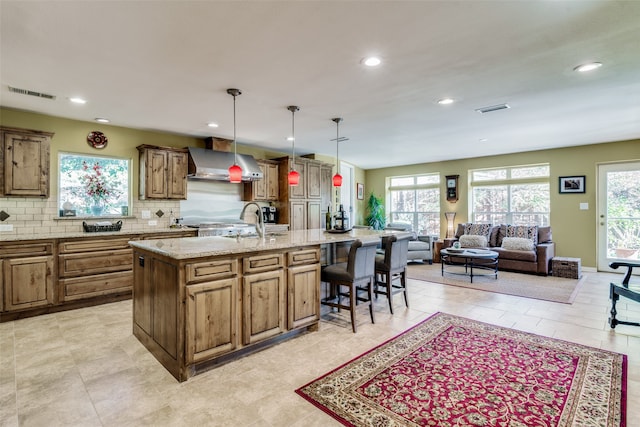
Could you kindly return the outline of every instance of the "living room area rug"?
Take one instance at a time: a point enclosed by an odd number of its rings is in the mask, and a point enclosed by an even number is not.
[[[550,427],[591,426],[624,427],[626,422],[626,355],[493,325],[443,313],[437,313],[421,323],[306,385],[296,390],[298,394],[343,424],[349,426],[496,426],[513,427],[546,426]]]
[[[573,302],[578,292],[579,287],[586,277],[584,273],[581,279],[575,279],[502,271],[498,271],[497,279],[492,276],[474,275],[472,284],[468,276],[447,274],[443,277],[441,271],[441,264],[408,264],[407,269],[407,278],[424,281],[462,287],[530,298],[569,304]]]

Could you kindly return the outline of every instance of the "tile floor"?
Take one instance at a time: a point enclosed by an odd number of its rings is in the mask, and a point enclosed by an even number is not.
[[[410,280],[410,309],[405,309],[401,298],[395,297],[395,315],[389,315],[386,300],[380,297],[376,306],[376,324],[372,325],[366,312],[359,313],[359,333],[353,334],[348,323],[324,320],[319,330],[199,375],[183,383],[178,383],[145,349],[131,334],[131,301],[127,301],[15,321],[0,324],[0,426],[324,426],[339,425],[333,419],[294,393],[295,389],[421,321],[436,311],[440,311],[628,354],[628,426],[640,426],[640,327],[619,326],[612,332],[608,326],[608,283],[613,276],[618,281],[620,276],[601,273],[586,273],[586,279],[573,305],[567,305]],[[640,318],[640,303],[621,303],[621,314]]]

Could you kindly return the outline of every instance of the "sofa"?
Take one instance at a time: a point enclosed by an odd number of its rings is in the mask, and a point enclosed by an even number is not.
[[[411,232],[412,236],[408,245],[407,262],[427,261],[431,265],[433,261],[433,244],[438,238],[437,236],[419,235],[413,231],[412,225],[408,223],[395,222],[387,224],[384,230],[394,230]]]
[[[446,247],[451,247],[457,240],[461,247],[478,248],[485,248],[499,253],[498,269],[542,275],[549,275],[551,271],[551,261],[555,254],[555,244],[552,240],[551,227],[525,226],[518,226],[507,224],[496,225],[486,224],[463,223],[458,225],[454,239],[446,239]]]

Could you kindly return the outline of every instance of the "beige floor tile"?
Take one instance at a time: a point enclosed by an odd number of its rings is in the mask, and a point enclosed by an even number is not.
[[[336,426],[340,424],[296,394],[294,390],[406,330],[437,312],[446,312],[516,329],[628,354],[628,425],[640,425],[640,406],[631,403],[640,401],[640,328],[622,325],[611,331],[607,323],[609,314],[608,283],[620,276],[600,273],[588,273],[573,304],[562,304],[409,280],[409,308],[400,295],[394,296],[394,314],[390,313],[386,299],[380,296],[374,304],[376,323],[372,325],[366,307],[357,313],[358,334],[352,334],[348,313],[324,315],[318,332],[308,333],[265,350],[205,372],[183,383],[178,383],[138,341],[131,333],[131,300],[0,324],[0,426],[199,426]],[[640,303],[620,301],[619,315],[640,318]]]

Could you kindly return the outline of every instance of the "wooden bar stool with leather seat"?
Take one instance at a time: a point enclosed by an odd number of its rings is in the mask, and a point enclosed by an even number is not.
[[[375,258],[377,241],[365,242],[355,239],[350,248],[347,262],[330,265],[324,268],[321,273],[321,281],[330,283],[330,296],[322,299],[321,303],[335,308],[349,310],[353,332],[356,332],[355,312],[356,306],[362,303],[369,306],[371,321],[375,324],[372,301],[373,297],[373,286],[375,279]],[[347,302],[343,303],[343,298],[348,298]],[[366,291],[366,296],[360,296]]]
[[[408,247],[410,236],[400,237],[393,235],[389,236],[384,236],[382,240],[382,247],[385,253],[376,255],[375,267],[376,279],[374,290],[375,295],[381,294],[387,297],[391,314],[393,314],[393,303],[392,298],[394,294],[402,292],[404,295],[405,304],[408,308],[408,301],[406,283],[406,271]]]

